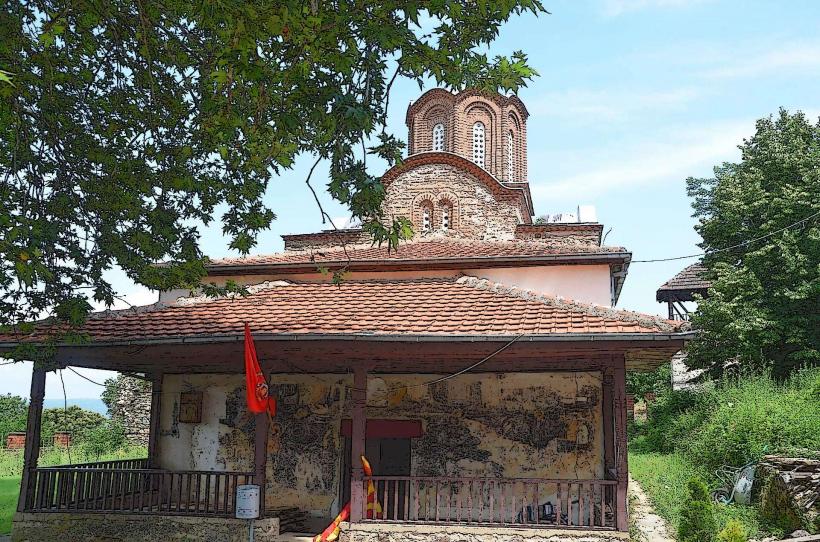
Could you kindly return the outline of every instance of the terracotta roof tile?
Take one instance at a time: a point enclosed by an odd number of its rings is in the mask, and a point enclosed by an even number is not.
[[[432,334],[453,335],[501,335],[575,333],[659,333],[680,331],[682,324],[646,315],[584,304],[507,287],[471,277],[456,279],[418,279],[399,281],[347,281],[338,286],[327,283],[271,282],[255,287],[252,295],[227,298],[184,298],[169,306],[157,305],[136,309],[95,313],[86,323],[83,330],[95,342],[146,340],[167,338],[241,335],[244,322],[248,322],[255,334],[378,334],[419,335]],[[0,335],[0,342],[42,339],[42,330],[38,336],[18,337]]]
[[[419,260],[432,261],[444,259],[495,258],[504,257],[530,257],[583,254],[603,254],[625,252],[623,247],[604,247],[589,243],[582,243],[571,238],[540,240],[482,241],[440,237],[403,243],[395,250],[388,250],[386,246],[350,246],[345,250],[339,248],[281,253],[234,258],[213,259],[209,265],[210,269],[239,266],[290,264],[309,264],[351,261],[355,262],[402,261]]]

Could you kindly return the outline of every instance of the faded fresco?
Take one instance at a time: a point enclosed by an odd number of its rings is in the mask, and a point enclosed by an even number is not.
[[[482,476],[516,478],[559,478],[590,479],[603,477],[603,449],[601,405],[601,374],[596,372],[556,372],[465,375],[434,385],[424,385],[436,375],[370,375],[368,382],[367,417],[375,419],[421,419],[424,435],[411,442],[411,467],[413,476]],[[337,375],[273,375],[270,391],[278,398],[278,410],[268,441],[267,508],[297,507],[314,515],[328,517],[340,508],[339,489],[344,441],[340,434],[340,422],[350,416],[352,377]],[[165,377],[160,446],[163,467],[184,469],[253,470],[253,421],[245,412],[242,375],[191,375]],[[178,423],[178,393],[184,391],[204,391],[202,423],[198,425]]]

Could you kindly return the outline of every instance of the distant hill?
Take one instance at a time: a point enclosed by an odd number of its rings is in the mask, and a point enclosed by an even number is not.
[[[99,413],[105,415],[107,414],[107,408],[100,398],[68,398],[68,406],[76,405],[81,408]],[[44,401],[44,408],[60,408],[64,407],[64,400],[61,398],[52,399],[46,398]]]

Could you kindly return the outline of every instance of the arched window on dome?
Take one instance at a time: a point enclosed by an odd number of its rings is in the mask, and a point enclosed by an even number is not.
[[[473,162],[484,168],[485,160],[485,126],[481,121],[474,123],[472,130],[472,154]]]
[[[444,142],[445,136],[445,129],[443,123],[438,123],[433,127],[432,136],[432,150],[434,151],[441,152],[445,150]]]
[[[514,158],[514,136],[512,131],[507,132],[507,181],[514,181],[514,173],[515,169]]]

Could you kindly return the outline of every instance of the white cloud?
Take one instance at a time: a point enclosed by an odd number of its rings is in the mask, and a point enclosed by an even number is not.
[[[604,0],[602,8],[604,15],[612,17],[639,10],[657,8],[675,8],[686,7],[695,4],[701,3],[707,0]]]
[[[754,132],[754,122],[750,120],[716,123],[697,128],[685,127],[663,130],[669,136],[663,139],[644,140],[630,145],[613,154],[612,149],[602,150],[600,156],[588,155],[585,162],[577,164],[576,171],[554,181],[540,182],[536,179],[531,180],[531,189],[535,200],[544,201],[565,198],[578,200],[593,199],[611,191],[657,183],[681,182],[688,176],[708,173],[711,167],[724,161],[738,159],[737,146]]]
[[[528,109],[533,116],[548,116],[574,120],[581,123],[603,121],[611,122],[624,120],[636,115],[643,115],[650,110],[668,110],[682,107],[702,96],[702,92],[698,89],[688,87],[668,90],[650,91],[620,91],[572,89],[542,94],[526,101]]]
[[[777,73],[785,73],[804,72],[815,76],[820,68],[820,43],[803,42],[782,44],[775,48],[768,48],[764,51],[753,52],[745,51],[742,56],[738,55],[722,64],[705,70],[701,75],[713,79],[749,77],[757,77]]]

